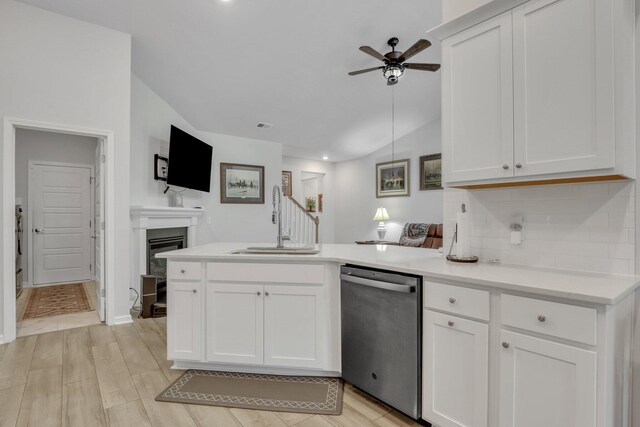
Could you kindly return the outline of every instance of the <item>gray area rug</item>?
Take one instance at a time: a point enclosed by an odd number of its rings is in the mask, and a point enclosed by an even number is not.
[[[196,370],[188,370],[157,397],[157,401],[230,407],[287,412],[330,415],[340,415],[342,411],[343,384],[340,378],[287,376]]]

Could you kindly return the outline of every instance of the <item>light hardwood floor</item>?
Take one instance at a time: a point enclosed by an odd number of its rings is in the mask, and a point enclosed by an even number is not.
[[[9,344],[0,345],[0,426],[130,426],[157,426],[180,427],[187,426],[244,427],[265,426],[284,427],[289,426],[310,427],[370,426],[375,427],[414,426],[418,424],[381,403],[347,385],[345,387],[343,413],[339,416],[324,416],[157,402],[153,399],[183,372],[170,369],[171,364],[166,358],[166,319],[136,319],[133,324],[114,326],[97,325],[22,337]]]

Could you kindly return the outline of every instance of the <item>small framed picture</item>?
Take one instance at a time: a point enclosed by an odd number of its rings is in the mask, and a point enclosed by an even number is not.
[[[420,156],[420,190],[435,190],[442,189],[442,166],[441,153],[436,154]]]
[[[290,171],[282,171],[282,190],[284,195],[287,196],[292,196],[292,172]]]
[[[264,166],[224,163],[220,163],[221,203],[238,204],[264,204]]]
[[[403,159],[394,161],[379,163],[376,164],[376,198],[410,196],[409,169],[410,159]]]
[[[323,195],[324,194],[320,193],[318,195],[318,212],[322,213],[323,211]]]

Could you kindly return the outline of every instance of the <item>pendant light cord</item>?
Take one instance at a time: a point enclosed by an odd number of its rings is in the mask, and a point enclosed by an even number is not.
[[[392,167],[396,166],[395,165],[395,85],[394,85],[390,88],[392,88]]]

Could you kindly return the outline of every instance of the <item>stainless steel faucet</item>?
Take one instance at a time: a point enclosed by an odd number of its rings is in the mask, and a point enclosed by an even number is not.
[[[280,188],[277,184],[273,187],[272,198],[273,208],[272,219],[272,223],[278,225],[277,245],[276,247],[280,249],[284,248],[282,232],[282,223],[281,200],[281,193]]]

